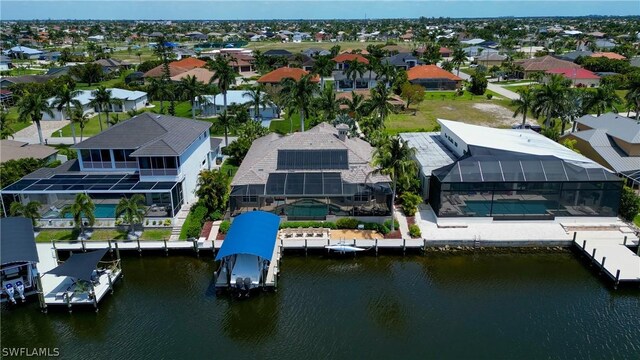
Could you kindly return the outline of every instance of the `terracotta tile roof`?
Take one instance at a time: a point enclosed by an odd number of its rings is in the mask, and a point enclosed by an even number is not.
[[[172,62],[171,65],[187,69],[200,68],[204,67],[206,64],[206,62],[202,60],[190,57],[187,57],[187,58],[180,59],[182,60]]]
[[[147,78],[150,77],[162,77],[163,75],[164,69],[162,64],[144,73],[143,77]],[[169,66],[170,77],[173,77],[182,73],[189,71],[190,69],[174,66],[172,62]]]
[[[445,53],[449,53],[449,55],[453,51],[445,47],[440,47],[439,52],[441,54]]]
[[[612,52],[596,52],[592,54],[591,57],[604,57],[609,59],[620,60],[624,60],[627,58],[619,54]]]
[[[407,73],[408,80],[424,79],[437,78],[444,78],[456,81],[461,81],[461,78],[445,70],[440,68],[435,65],[419,65],[421,66],[416,66],[408,70]]]
[[[552,74],[560,74],[569,79],[600,79],[600,77],[594,73],[586,69],[578,68],[568,69],[570,68],[559,68],[555,69],[551,69],[546,72]]]
[[[333,60],[337,63],[341,63],[356,60],[363,63],[367,64],[370,62],[365,57],[360,54],[344,53],[340,54],[333,58]]]
[[[521,64],[525,71],[546,71],[551,69],[564,68],[581,68],[580,65],[576,64],[572,62],[559,59],[552,56],[547,55],[542,57],[529,59],[525,60],[516,61],[516,63]]]
[[[201,68],[195,68],[190,70],[171,77],[171,81],[179,81],[183,78],[190,76],[195,76],[197,80],[203,83],[208,84],[210,80],[215,73],[207,69]]]
[[[291,78],[297,81],[301,79],[305,75],[309,74],[309,72],[299,68],[281,67],[266,74],[259,78],[256,82],[263,83],[277,83],[281,82],[284,78]],[[319,77],[315,76],[313,79],[314,82],[319,82]]]

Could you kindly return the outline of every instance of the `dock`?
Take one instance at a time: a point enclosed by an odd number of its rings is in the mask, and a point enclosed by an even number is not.
[[[79,241],[64,241],[58,240],[52,241],[53,250],[57,251],[61,250],[68,251],[83,251],[108,248],[111,252],[116,251],[137,251],[140,255],[144,251],[164,251],[167,255],[170,250],[193,250],[198,254],[200,250],[214,250],[213,246],[213,242],[202,239],[195,239],[175,241],[163,240],[158,241],[152,240],[135,240],[131,241],[123,240],[91,241],[77,240]]]
[[[588,260],[593,265],[613,283],[615,288],[622,283],[640,283],[640,257],[638,253],[640,249],[635,253],[628,247],[639,245],[637,239],[629,240],[626,237],[622,239],[581,239],[574,236],[573,244]]]
[[[97,279],[96,283],[83,291],[76,291],[76,283],[71,277],[63,276],[57,276],[45,273],[53,269],[58,266],[57,252],[53,246],[49,244],[36,244],[40,261],[37,266],[42,286],[43,309],[46,311],[47,306],[66,306],[70,312],[73,305],[93,305],[97,311],[97,304],[109,293],[113,293],[114,289],[114,283],[122,277],[122,272],[119,259],[100,263],[105,270]]]

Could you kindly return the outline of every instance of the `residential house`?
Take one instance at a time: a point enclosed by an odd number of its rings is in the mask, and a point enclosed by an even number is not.
[[[415,66],[422,64],[423,62],[418,59],[417,57],[410,53],[398,53],[398,54],[387,57],[382,60],[382,63],[387,64],[393,65],[397,68],[407,70]]]
[[[474,39],[469,39],[460,41],[461,45],[462,44],[473,46],[476,46],[481,44],[485,42],[485,40],[480,38],[472,38]]]
[[[483,52],[475,58],[475,62],[479,65],[485,66],[485,67],[489,68],[493,66],[500,66],[507,59],[507,55],[503,55],[493,52],[489,52],[485,53]]]
[[[576,140],[574,147],[582,154],[603,166],[615,172],[626,179],[628,184],[636,188],[640,188],[640,123],[632,119],[613,113],[607,113],[597,117],[588,114],[576,120],[576,131],[569,134],[562,138]]]
[[[73,146],[78,155],[76,159],[67,162],[56,168],[42,168],[1,190],[3,197],[12,196],[19,202],[39,201],[43,205],[41,217],[47,221],[59,221],[60,226],[69,226],[69,222],[59,210],[66,205],[71,204],[78,193],[88,194],[96,205],[95,216],[101,221],[114,220],[116,205],[122,197],[130,197],[135,194],[141,194],[144,198],[146,217],[174,218],[184,203],[192,203],[195,199],[195,191],[199,171],[210,168],[211,143],[209,132],[212,123],[149,113],[143,113],[113,126]]]
[[[169,78],[173,81],[180,81],[183,79],[191,76],[195,76],[197,80],[205,84],[209,84],[214,74],[214,72],[204,68],[193,68],[193,69],[183,72]]]
[[[340,71],[333,71],[334,86],[336,91],[341,91],[364,90],[375,88],[379,82],[385,82],[385,78],[380,78],[375,72],[371,71],[366,71],[360,76],[356,79],[355,84],[352,78],[347,77],[347,73]]]
[[[87,37],[87,41],[94,42],[103,42],[105,39],[104,35],[92,35],[94,36],[89,36]]]
[[[335,70],[344,71],[348,68],[349,62],[353,61],[357,61],[365,64],[369,64],[369,60],[360,54],[350,53],[342,53],[333,58],[333,60],[335,63]]]
[[[601,77],[598,75],[586,69],[578,68],[559,68],[557,69],[551,69],[546,71],[547,74],[560,74],[566,79],[571,81],[572,86],[579,87],[595,87],[599,86]]]
[[[263,53],[264,56],[270,56],[268,57],[276,56],[280,56],[287,57],[287,58],[293,55],[290,51],[282,49],[271,49],[264,52]]]
[[[523,69],[522,77],[526,79],[533,73],[540,72],[545,72],[552,69],[577,69],[581,68],[581,66],[570,61],[562,60],[549,55],[546,56],[523,60],[518,60],[514,63],[521,65]]]
[[[299,68],[282,67],[274,70],[260,77],[256,82],[263,84],[267,84],[278,85],[283,79],[287,78],[291,78],[297,81],[304,76],[309,74],[309,72]],[[317,82],[321,81],[317,75],[313,77],[312,81]]]
[[[63,66],[61,67],[57,67],[49,68],[45,74],[46,76],[50,76],[53,78],[59,77],[67,75],[70,75],[70,71],[72,67],[73,66]]]
[[[125,84],[130,85],[143,85],[144,83],[144,73],[139,71],[134,72],[130,73],[125,77]]]
[[[310,57],[322,56],[326,56],[331,54],[328,50],[317,48],[308,48],[310,49],[303,50],[302,53],[303,54]]]
[[[181,59],[176,61],[171,62],[171,65],[182,68],[187,69],[202,68],[206,66],[206,61],[202,60],[192,57],[185,57]]]
[[[147,93],[140,91],[133,91],[116,88],[109,88],[112,98],[120,101],[119,105],[114,103],[109,111],[112,113],[123,113],[132,110],[139,110],[144,109],[148,101]],[[80,102],[83,107],[84,114],[100,111],[96,108],[95,108],[90,104],[94,97],[94,90],[80,90],[80,92],[74,99]],[[59,120],[63,119],[66,115],[63,108],[60,112],[57,108],[52,107],[53,116],[44,113],[42,120],[46,121]],[[48,102],[51,106],[55,100],[55,96],[48,99]]]
[[[407,78],[410,83],[422,85],[427,90],[456,90],[461,88],[463,79],[435,65],[420,65],[412,68],[407,71]]]
[[[124,62],[116,59],[108,58],[100,59],[93,62],[95,64],[102,66],[104,72],[109,74],[112,73],[117,73],[121,71],[130,67],[130,64]]]
[[[407,141],[411,147],[416,149],[414,159],[418,165],[422,196],[427,199],[437,217],[491,218],[495,220],[550,220],[556,217],[617,217],[621,197],[622,181],[617,175],[593,161],[536,132],[526,129],[500,129],[467,124],[457,121],[437,119],[441,131],[428,133],[401,133],[401,138]]]
[[[164,76],[164,65],[161,64],[150,70],[144,73],[143,78],[160,78]],[[185,68],[174,65],[171,62],[169,65],[169,76],[172,77],[178,75],[187,71],[191,70],[191,68]]]
[[[444,58],[448,58],[452,57],[453,51],[445,47],[440,47],[439,51],[440,55]]]
[[[627,58],[622,55],[612,52],[596,52],[591,55],[591,56],[596,58],[601,57],[607,58],[613,60],[627,60],[625,59]]]
[[[19,76],[9,76],[0,78],[0,89],[6,89],[14,84],[31,83],[37,83],[41,84],[46,82],[54,78],[47,75],[23,75]]]
[[[308,131],[282,135],[271,133],[254,141],[233,179],[231,185],[230,208],[232,216],[256,209],[271,212],[291,220],[323,220],[337,216],[385,216],[390,214],[391,202],[391,191],[389,176],[374,173],[371,165],[374,148],[359,137],[348,137],[349,127],[343,124],[336,128],[326,123],[321,123]]]
[[[53,147],[37,144],[30,144],[26,142],[11,140],[0,140],[0,164],[12,160],[16,160],[29,158],[33,158],[38,160],[42,160],[44,164],[48,164],[56,160],[57,150]]]
[[[272,103],[265,106],[260,106],[256,115],[255,108],[252,103],[247,91],[243,90],[229,90],[227,93],[227,105],[241,105],[246,107],[251,118],[261,120],[268,127],[269,123],[268,121],[278,117],[278,110],[276,105]],[[196,108],[201,111],[201,116],[215,116],[224,112],[224,94],[219,94],[215,96],[211,95],[204,95],[196,99]]]
[[[475,57],[480,55],[481,54],[494,53],[498,53],[498,50],[493,49],[485,47],[477,46],[470,46],[462,49],[468,57]]]
[[[560,59],[568,61],[575,62],[578,58],[583,57],[591,57],[594,53],[590,51],[572,51],[558,56],[556,56]]]
[[[43,53],[43,51],[36,49],[24,46],[15,46],[3,52],[6,55],[8,55],[14,58],[19,59],[38,60]]]
[[[174,48],[172,52],[175,56],[176,60],[181,60],[185,58],[192,58],[197,56],[196,52],[194,50],[183,48]]]
[[[10,57],[4,55],[0,55],[0,71],[5,71],[9,70],[14,67],[13,66],[12,61]]]

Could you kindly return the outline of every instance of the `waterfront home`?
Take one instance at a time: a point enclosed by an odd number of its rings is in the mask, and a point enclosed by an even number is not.
[[[124,113],[131,110],[139,110],[144,109],[148,101],[147,92],[126,90],[117,88],[109,88],[112,98],[121,101],[117,104],[112,104],[109,110],[112,113]],[[80,90],[80,93],[73,99],[78,101],[82,105],[84,114],[95,112],[104,111],[107,109],[99,109],[91,106],[91,102],[94,98],[95,90]],[[42,120],[60,120],[67,116],[64,109],[60,110],[52,106],[56,98],[54,97],[48,99],[53,116],[45,113]]]
[[[549,55],[546,56],[523,60],[518,60],[514,63],[521,65],[523,69],[523,73],[519,74],[522,78],[527,79],[532,73],[545,72],[552,69],[556,69],[560,68],[565,69],[580,69],[581,66],[570,61],[562,60]]]
[[[394,66],[399,69],[407,70],[418,65],[423,64],[417,57],[410,53],[398,53],[398,54],[387,57],[382,60],[382,64],[389,64]]]
[[[277,117],[277,106],[272,103],[265,106],[259,106],[257,115],[255,112],[255,107],[252,103],[248,91],[242,90],[229,90],[226,95],[228,106],[235,105],[241,105],[246,107],[251,118],[263,120],[270,120]],[[213,116],[218,115],[224,112],[224,97],[222,93],[217,95],[206,95],[196,98],[196,106],[201,112],[201,116]]]
[[[601,217],[613,217],[617,215],[621,195],[622,181],[616,174],[593,161],[531,130],[501,129],[465,124],[460,122],[438,119],[441,131],[429,133],[404,133],[399,135],[416,149],[415,159],[420,170],[421,194],[427,200],[438,217],[489,217],[502,220],[537,220],[576,216]]]
[[[42,168],[1,190],[3,198],[11,197],[20,202],[38,201],[42,204],[41,219],[61,219],[60,209],[73,201],[76,194],[86,193],[93,198],[96,205],[96,218],[113,219],[115,206],[122,197],[143,194],[147,207],[146,217],[174,218],[185,202],[192,202],[195,198],[194,192],[199,172],[203,169],[209,169],[211,165],[209,160],[211,149],[209,130],[211,123],[176,117],[149,113],[144,113],[119,123],[73,146],[77,153],[77,159],[69,161],[56,168]],[[69,226],[68,222],[63,222],[62,226]]]
[[[0,140],[0,164],[10,160],[15,160],[31,158],[43,161],[44,165],[50,163],[56,160],[57,150],[53,147],[37,144],[30,144],[26,142],[11,140],[8,139],[4,140]]]
[[[598,117],[586,115],[576,120],[576,131],[568,134],[563,138],[577,140],[574,146],[582,154],[605,167],[614,171],[625,179],[630,186],[640,187],[640,123],[632,119],[613,113],[607,113]]]
[[[341,91],[364,90],[375,88],[378,82],[385,82],[384,77],[379,77],[375,72],[371,71],[365,71],[362,75],[355,79],[355,84],[352,77],[346,77],[346,72],[334,71],[333,75],[335,90],[341,92]]]
[[[335,70],[344,71],[348,68],[348,63],[352,61],[357,61],[365,64],[369,64],[369,60],[360,54],[352,53],[343,53],[338,55],[332,59],[335,63]]]
[[[412,68],[407,71],[407,78],[410,83],[421,85],[427,90],[455,90],[461,88],[463,79],[435,65],[420,65]]]
[[[321,123],[307,131],[282,135],[271,133],[254,141],[231,183],[230,210],[233,215],[255,210],[262,210],[292,219],[325,219],[329,216],[384,216],[390,213],[391,190],[389,176],[375,174],[371,165],[373,149],[370,144],[359,138],[348,137],[349,128],[345,125],[340,125],[336,128],[326,123]]]
[[[567,79],[571,81],[572,86],[581,87],[595,87],[599,86],[601,77],[594,73],[586,69],[578,68],[569,69],[565,68],[558,68],[556,69],[551,69],[546,71],[546,74],[552,75],[553,74],[558,74]]]
[[[309,72],[305,70],[298,68],[281,67],[270,72],[260,77],[256,82],[263,84],[267,84],[278,85],[283,79],[287,78],[291,78],[297,81],[301,79],[304,76],[309,74]],[[320,80],[319,76],[314,76],[312,81],[319,82]]]

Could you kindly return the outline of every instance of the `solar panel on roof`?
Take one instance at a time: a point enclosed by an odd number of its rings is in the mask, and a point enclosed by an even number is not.
[[[328,150],[278,150],[277,169],[280,170],[316,170],[339,169],[348,169],[348,154],[346,149],[330,149]]]

